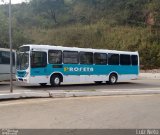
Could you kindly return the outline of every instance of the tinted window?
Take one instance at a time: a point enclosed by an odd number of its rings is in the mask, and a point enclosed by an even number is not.
[[[93,64],[93,53],[89,52],[80,52],[80,63],[83,64]]]
[[[132,64],[133,65],[138,65],[138,56],[137,55],[133,55],[131,56]]]
[[[49,50],[48,57],[50,65],[51,64],[61,64],[62,62],[62,51],[56,50]]]
[[[107,63],[107,54],[103,53],[95,53],[94,56],[94,63],[98,65],[106,65]]]
[[[15,53],[12,53],[12,56],[13,60],[12,61],[14,66],[15,64]]]
[[[30,47],[28,46],[23,46],[25,47],[20,47],[19,51],[21,52],[25,52],[30,50]]]
[[[123,65],[131,65],[131,59],[130,55],[125,55],[121,54],[120,57],[120,64]]]
[[[119,54],[110,54],[112,53],[108,54],[108,64],[111,65],[119,65]]]
[[[45,67],[47,64],[47,53],[45,52],[32,52],[31,62],[31,66],[32,68]]]
[[[0,64],[2,64],[2,55],[0,51]]]
[[[0,54],[0,64],[10,64],[10,52],[5,51],[1,51]],[[12,56],[13,60],[12,63],[13,61],[13,65],[15,65],[15,53],[11,54],[14,56]]]
[[[2,64],[10,64],[10,52],[9,52],[4,51],[0,52],[1,61],[0,59],[1,63]]]
[[[63,54],[63,60],[64,64],[78,64],[79,62],[78,52],[70,51],[64,51]]]

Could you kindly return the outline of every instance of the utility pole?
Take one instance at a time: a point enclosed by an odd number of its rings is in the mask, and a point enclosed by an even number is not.
[[[11,0],[9,2],[9,38],[10,52],[10,92],[13,93],[13,80],[12,76],[13,72],[12,68],[13,66],[13,61],[12,48],[12,25],[11,12]]]

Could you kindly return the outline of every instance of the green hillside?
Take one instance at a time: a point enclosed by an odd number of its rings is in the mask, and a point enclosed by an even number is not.
[[[14,48],[18,48],[20,45],[29,43],[58,45],[69,46],[92,48],[116,49],[120,50],[139,51],[141,58],[141,66],[144,68],[160,68],[160,0],[30,0],[30,3],[24,3],[12,6],[12,10],[13,38],[13,42]],[[8,5],[0,5],[0,47],[8,47]]]

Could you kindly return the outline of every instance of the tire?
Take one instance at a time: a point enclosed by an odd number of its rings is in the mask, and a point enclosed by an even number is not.
[[[51,87],[52,86],[56,87],[60,86],[61,82],[61,77],[58,75],[53,75],[50,80]]]
[[[43,87],[47,85],[46,83],[41,83],[39,84]]]
[[[116,84],[118,79],[117,74],[111,74],[109,78],[109,84],[111,85]]]
[[[102,81],[95,81],[95,84],[99,85],[97,84],[102,84]]]

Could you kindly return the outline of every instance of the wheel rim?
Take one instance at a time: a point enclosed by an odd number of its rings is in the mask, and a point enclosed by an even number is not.
[[[117,77],[113,76],[111,78],[111,83],[115,83],[117,79],[115,78]]]
[[[54,81],[56,85],[59,85],[60,81],[60,80],[57,76]]]

